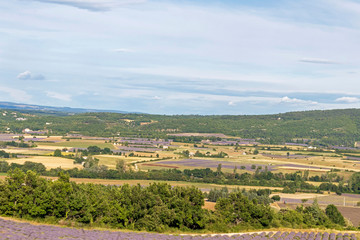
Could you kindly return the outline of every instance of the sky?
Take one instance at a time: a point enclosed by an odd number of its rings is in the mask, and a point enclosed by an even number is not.
[[[52,106],[101,109],[161,114],[198,114],[205,115],[230,114],[234,115],[253,114],[265,114],[304,110],[360,108],[360,0],[196,0],[25,0],[0,1],[0,101]]]

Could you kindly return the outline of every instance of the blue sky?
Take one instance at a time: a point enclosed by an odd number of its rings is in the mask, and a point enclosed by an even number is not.
[[[283,0],[174,1],[130,0],[13,0],[0,2],[0,100],[32,104],[118,110],[164,114],[263,114],[302,110],[348,108],[360,108],[360,1],[342,0],[289,1]]]

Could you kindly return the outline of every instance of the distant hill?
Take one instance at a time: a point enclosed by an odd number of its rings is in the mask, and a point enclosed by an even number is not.
[[[273,144],[296,143],[305,145],[320,146],[359,147],[360,137],[360,109],[321,110],[294,112],[266,115],[215,115],[211,116],[191,115],[160,115],[137,113],[125,113],[120,111],[49,107],[33,105],[8,103],[0,103],[0,125],[0,133],[5,131],[18,133],[27,127],[35,131],[46,129],[52,134],[63,135],[70,133],[78,133],[89,136],[128,136],[152,138],[174,138],[180,141],[187,141],[196,142],[207,137],[193,136],[169,136],[175,133],[213,133],[249,139],[254,139],[258,142],[265,144]],[[13,109],[12,112],[5,113],[6,109]]]
[[[29,110],[35,112],[39,113],[43,113],[53,115],[71,115],[80,113],[93,112],[103,112],[124,113],[130,113],[125,111],[109,110],[88,109],[82,108],[59,107],[47,106],[33,105],[20,103],[6,102],[0,102],[0,109],[8,109],[15,110],[21,112],[28,112]]]

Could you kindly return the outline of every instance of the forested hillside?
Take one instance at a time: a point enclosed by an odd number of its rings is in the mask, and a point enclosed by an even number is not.
[[[170,138],[168,134],[189,132],[198,133],[221,133],[232,136],[255,139],[259,142],[273,144],[298,141],[303,142],[303,140],[312,144],[320,144],[353,147],[355,142],[360,140],[360,109],[346,109],[344,110],[310,111],[268,115],[241,115],[237,116],[231,115],[202,116],[196,115],[179,115],[169,116],[161,115],[139,114],[99,113],[87,113],[64,116],[47,115],[29,111],[25,113],[17,113],[17,117],[23,117],[27,119],[21,121],[9,116],[12,111],[7,110],[7,116],[0,115],[1,132],[8,130],[17,134],[27,127],[33,130],[47,130],[52,134],[64,135],[68,133],[78,133],[91,136],[127,136],[131,135],[136,136]]]

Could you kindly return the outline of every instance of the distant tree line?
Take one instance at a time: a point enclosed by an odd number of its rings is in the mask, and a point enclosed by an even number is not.
[[[185,181],[199,183],[208,183],[228,185],[266,186],[269,187],[282,187],[284,193],[307,192],[333,191],[340,195],[342,193],[360,193],[360,173],[354,173],[347,182],[342,180],[337,184],[332,183],[332,179],[337,179],[337,173],[328,173],[326,176],[318,178],[329,181],[324,183],[319,186],[315,186],[307,182],[309,180],[308,171],[303,172],[299,171],[294,173],[273,173],[265,168],[262,172],[258,169],[253,173],[225,173],[221,171],[221,166],[220,164],[215,172],[209,168],[201,169],[186,169],[183,171],[175,169],[163,170],[134,171],[129,169],[123,160],[117,163],[117,170],[107,168],[109,167],[102,165],[98,165],[98,158],[89,157],[84,165],[84,169],[72,168],[74,169],[65,170],[58,168],[47,170],[44,165],[40,163],[26,162],[22,165],[13,163],[9,164],[5,161],[0,161],[0,172],[6,172],[13,169],[18,168],[25,172],[29,170],[33,170],[45,176],[57,176],[61,171],[74,178],[122,179],[154,180],[175,181]]]

